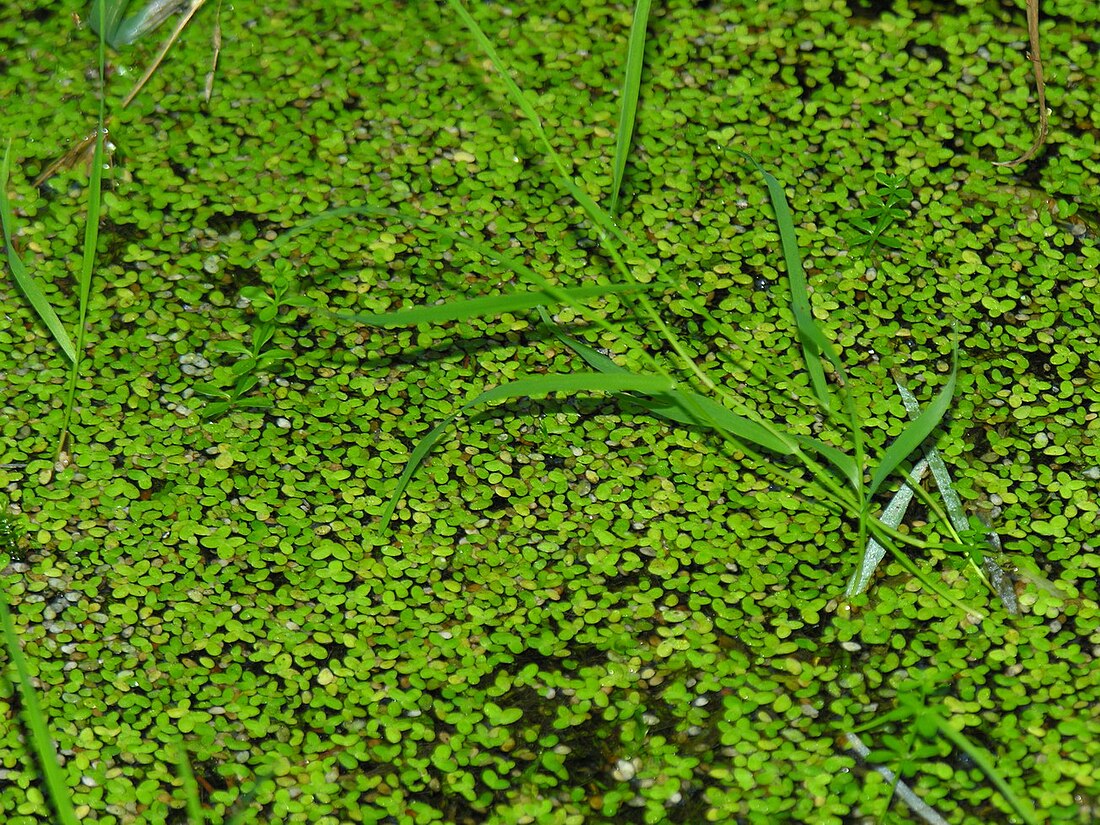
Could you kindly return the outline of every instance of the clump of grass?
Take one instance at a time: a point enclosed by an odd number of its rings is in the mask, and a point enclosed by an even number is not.
[[[344,318],[366,325],[391,326],[461,320],[497,315],[524,307],[569,306],[595,330],[622,338],[622,333],[589,303],[595,294],[616,293],[651,337],[648,342],[625,340],[634,369],[623,366],[569,335],[542,310],[543,321],[589,368],[567,375],[530,374],[473,396],[417,443],[382,512],[379,530],[386,530],[409,483],[435,444],[460,417],[479,407],[502,400],[559,394],[611,393],[672,422],[709,429],[739,453],[793,488],[803,487],[803,471],[808,471],[815,498],[825,507],[857,519],[862,546],[869,536],[891,551],[910,573],[945,601],[979,618],[985,615],[979,609],[964,605],[920,569],[901,548],[927,552],[932,546],[872,516],[875,496],[938,426],[954,395],[956,364],[938,394],[879,457],[871,458],[851,394],[845,365],[814,319],[790,210],[780,183],[746,155],[745,159],[763,177],[777,219],[791,297],[791,310],[813,394],[807,401],[835,424],[848,447],[844,452],[817,438],[790,432],[756,411],[713,378],[690,354],[692,349],[663,319],[649,294],[653,289],[670,289],[713,328],[735,340],[738,336],[726,322],[714,317],[691,290],[691,280],[651,267],[659,275],[650,285],[638,281],[625,260],[644,260],[646,256],[618,226],[611,215],[577,185],[564,158],[553,147],[534,108],[512,78],[492,44],[459,0],[448,0],[495,68],[510,98],[525,116],[551,164],[557,182],[576,201],[597,231],[617,278],[591,287],[564,287],[547,282],[518,259],[425,221],[413,213],[369,207],[350,207],[326,212],[279,240],[270,251],[319,222],[356,214],[400,220],[423,227],[498,263],[529,288],[503,294],[384,313],[346,314]],[[619,129],[614,187],[621,186],[624,148],[632,129]],[[651,352],[668,351],[675,370],[671,373]],[[739,364],[764,382],[769,376],[759,366]],[[631,48],[627,61],[640,64],[643,49]],[[953,541],[962,541],[945,517],[945,531]],[[640,65],[628,65],[627,79],[640,77]],[[901,198],[901,186],[892,189]]]
[[[645,3],[639,3],[631,39],[608,211],[577,186],[566,160],[555,151],[538,115],[511,76],[489,40],[459,0],[447,0],[491,62],[514,105],[522,111],[549,160],[560,187],[571,196],[597,231],[615,276],[595,286],[563,286],[543,280],[522,261],[407,212],[371,207],[349,207],[324,213],[278,241],[270,251],[319,222],[356,215],[401,221],[421,227],[496,262],[526,287],[494,296],[464,299],[384,313],[342,315],[355,323],[382,327],[464,320],[536,307],[545,327],[578,356],[588,369],[565,375],[527,374],[505,384],[475,394],[416,444],[382,511],[378,530],[387,531],[408,485],[432,449],[458,419],[480,407],[502,400],[559,394],[608,393],[675,423],[708,429],[743,457],[794,488],[804,488],[806,475],[817,502],[858,522],[861,547],[871,541],[888,551],[931,592],[980,621],[985,613],[962,603],[912,562],[909,552],[951,551],[979,571],[982,536],[972,524],[950,517],[904,470],[936,430],[951,404],[957,375],[957,348],[953,347],[952,367],[945,383],[923,409],[910,408],[911,419],[887,448],[878,454],[867,445],[845,364],[814,318],[790,210],[781,184],[750,157],[743,156],[764,180],[779,229],[793,319],[813,397],[806,399],[835,426],[846,448],[841,450],[820,439],[789,431],[755,410],[716,380],[690,355],[691,349],[663,320],[649,294],[653,289],[672,290],[713,329],[736,339],[728,324],[714,317],[690,290],[690,280],[650,267],[658,273],[652,284],[638,282],[626,260],[644,260],[645,255],[611,218],[619,200],[633,121],[642,49],[634,36],[644,29]],[[578,339],[553,319],[551,309],[567,305],[594,330],[623,338],[622,333],[589,301],[598,295],[614,292],[651,336],[645,343],[626,339],[629,368]],[[899,521],[874,516],[876,496],[894,476],[921,496],[949,539],[936,545],[898,531]],[[903,246],[889,231],[906,214],[900,206],[913,196],[899,178],[879,174],[880,199],[855,217],[856,243],[866,251]],[[908,772],[926,755],[914,737],[934,734],[945,738],[974,758],[1025,821],[1032,821],[1030,805],[1014,796],[986,755],[950,726],[942,714],[932,713],[894,753]],[[922,695],[878,723],[918,720]],[[863,564],[859,588],[865,588],[875,567]],[[756,377],[767,381],[767,372],[752,364],[742,364]],[[673,370],[651,352],[668,352]]]
[[[105,93],[100,91],[90,178],[88,188],[88,203],[82,252],[77,278],[78,316],[72,337],[68,334],[37,280],[24,264],[15,248],[14,241],[16,233],[14,212],[7,193],[10,170],[11,143],[10,138],[0,170],[0,219],[8,266],[19,288],[44,324],[69,364],[69,374],[65,396],[63,422],[57,443],[57,454],[59,459],[67,452],[69,430],[76,399],[76,391],[86,347],[87,312],[95,263],[102,206],[102,179],[104,163],[105,121]],[[106,59],[104,38],[99,38],[98,61],[101,83],[104,87]]]

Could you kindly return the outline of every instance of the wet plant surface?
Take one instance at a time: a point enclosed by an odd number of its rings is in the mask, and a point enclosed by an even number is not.
[[[868,594],[840,604],[861,551],[855,526],[710,436],[601,397],[508,402],[468,417],[435,447],[383,533],[376,524],[415,444],[474,392],[526,374],[574,371],[577,359],[529,313],[403,329],[364,328],[339,317],[500,291],[512,274],[446,238],[403,223],[362,217],[319,224],[267,255],[277,238],[325,209],[366,204],[411,210],[514,256],[555,284],[590,284],[611,268],[467,32],[445,11],[420,4],[222,8],[222,51],[209,104],[201,95],[216,15],[200,13],[142,97],[115,117],[82,374],[67,455],[57,460],[67,365],[9,277],[0,282],[0,492],[4,587],[78,813],[101,822],[184,822],[178,753],[185,748],[214,822],[265,775],[253,803],[256,822],[863,822],[883,813],[892,787],[845,746],[843,735],[911,703],[914,683],[937,714],[988,752],[1011,787],[1054,823],[1094,819],[1100,695],[1097,518],[1100,474],[1097,297],[1100,232],[1096,4],[1066,2],[1044,11],[1051,138],[1036,158],[1015,170],[991,166],[1030,144],[1035,121],[1023,10],[993,2],[878,4],[773,1],[761,5],[664,3],[652,10],[639,115],[619,219],[634,240],[743,334],[726,339],[668,295],[666,318],[710,371],[791,432],[817,433],[821,418],[789,395],[807,396],[808,380],[789,356],[798,345],[781,288],[782,258],[764,187],[727,149],[747,151],[779,178],[792,204],[817,318],[845,357],[870,441],[881,448],[898,436],[907,415],[888,372],[895,368],[925,404],[950,370],[952,325],[959,331],[958,390],[937,442],[967,509],[991,522],[1019,576],[1020,616],[1009,616],[974,575],[942,558],[915,559],[936,581],[989,614],[981,623],[935,599],[897,563],[884,563]],[[95,39],[56,4],[27,17],[9,5],[0,14],[0,76],[19,102],[0,114],[16,160],[9,189],[20,223],[15,243],[60,315],[72,324],[88,174],[76,165],[34,188],[35,177],[96,124]],[[473,13],[508,61],[586,193],[600,200],[610,185],[619,71],[632,17],[629,6],[479,4]],[[911,740],[904,719],[860,734],[949,822],[1014,821],[1003,798],[965,752],[943,738]],[[53,822],[19,719],[16,687],[0,682],[0,813],[10,823]],[[899,179],[912,195],[873,254],[847,236],[881,191],[880,175]],[[204,417],[204,384],[234,390],[242,373],[267,409],[235,403]],[[266,293],[294,278],[294,294],[317,306],[261,318]],[[112,83],[140,72],[155,46],[140,43],[112,56]],[[773,362],[774,385],[722,357],[739,349]],[[606,312],[629,337],[646,332],[609,297]],[[623,342],[581,329],[590,344],[621,358]],[[896,800],[881,821],[916,821]]]

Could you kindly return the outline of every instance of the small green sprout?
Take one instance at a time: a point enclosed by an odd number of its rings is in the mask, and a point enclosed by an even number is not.
[[[907,216],[906,211],[900,206],[912,200],[913,196],[912,192],[903,186],[904,179],[898,176],[892,176],[882,173],[876,173],[875,178],[880,187],[873,197],[871,205],[849,217],[849,224],[854,228],[844,234],[853,249],[858,249],[863,254],[872,254],[877,247],[888,247],[892,249],[901,249],[905,246],[902,241],[886,233]]]
[[[283,310],[315,306],[311,299],[295,294],[292,268],[287,261],[278,261],[275,265],[276,274],[270,294],[261,287],[252,286],[241,289],[241,296],[250,302],[254,313],[254,321],[248,345],[238,340],[219,341],[212,344],[212,349],[237,356],[238,360],[230,366],[216,368],[214,373],[217,383],[200,383],[195,386],[195,392],[215,400],[205,406],[202,414],[207,418],[215,418],[237,408],[266,409],[272,406],[269,398],[246,397],[259,384],[259,373],[275,371],[281,363],[294,357],[293,351],[281,348],[269,348],[276,335],[279,325],[293,320],[292,313]]]

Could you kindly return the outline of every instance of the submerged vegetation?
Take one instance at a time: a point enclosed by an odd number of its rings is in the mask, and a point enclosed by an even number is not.
[[[841,3],[600,8],[560,4],[547,11],[448,0],[446,10],[354,5],[250,19],[239,9],[216,97],[164,87],[150,107],[111,106],[107,46],[133,41],[173,4],[101,5],[92,172],[40,158],[17,164],[45,119],[6,117],[0,202],[7,266],[5,424],[0,549],[10,557],[0,604],[11,681],[0,685],[11,724],[1,740],[4,821],[525,822],[1087,821],[1094,809],[1098,637],[1096,523],[1098,377],[1087,354],[1095,344],[1097,125],[1082,107],[1077,130],[1047,126],[1018,169],[993,167],[1008,130],[1026,134],[1027,98],[1005,68],[1020,27],[980,7],[933,13],[903,3],[875,12]],[[1067,29],[1050,59],[1065,109],[1085,106],[1073,84],[1097,67],[1084,30]],[[107,166],[105,123],[114,115],[126,168]],[[209,26],[220,45],[221,16],[195,17],[193,2],[176,28]],[[63,24],[47,16],[24,36],[29,46]],[[85,72],[88,62],[68,54],[56,71]],[[67,229],[85,197],[83,238]]]

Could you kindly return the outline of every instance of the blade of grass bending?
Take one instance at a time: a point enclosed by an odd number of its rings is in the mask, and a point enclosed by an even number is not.
[[[673,390],[646,397],[627,395],[621,396],[657,415],[681,424],[722,429],[780,455],[793,455],[797,450],[780,434],[771,432],[763,425],[734,413],[707,397],[689,391]],[[606,375],[635,375],[597,351],[563,333],[541,307],[542,320],[559,340],[574,351],[592,367]]]
[[[296,236],[323,222],[342,217],[355,216],[388,217],[419,227],[479,254],[488,261],[499,261],[501,265],[516,275],[523,281],[551,297],[554,301],[570,306],[588,321],[609,333],[614,333],[614,329],[601,314],[593,311],[584,303],[573,300],[566,288],[555,285],[538,275],[520,260],[471,238],[465,237],[414,214],[389,208],[365,206],[350,206],[331,209],[305,221],[298,226],[282,235],[267,249],[249,262],[252,266],[262,258],[270,255],[288,243]],[[641,284],[608,285],[604,288],[608,293],[632,288],[648,289],[651,285]]]
[[[497,53],[495,48],[460,0],[447,0],[448,4],[462,20],[492,64],[513,101],[531,123],[538,139],[556,171],[560,182],[570,195],[576,200],[597,226],[624,244],[630,245],[629,241],[610,215],[576,184],[559,153],[555,150],[546,133],[541,120],[534,108],[515,82]]]
[[[796,444],[816,452],[834,466],[853,488],[857,484],[858,472],[853,458],[830,446],[807,436],[792,435],[777,429],[769,429],[764,425],[739,415],[711,399],[696,393],[677,390],[648,398],[621,396],[654,414],[678,423],[690,426],[702,426],[725,431],[779,455],[788,456],[797,454]],[[563,344],[574,350],[592,367],[603,372],[629,372],[609,358],[563,333],[540,307],[543,321]]]
[[[3,626],[3,633],[10,663],[15,667],[23,710],[23,717],[31,736],[32,746],[43,775],[48,795],[62,825],[78,825],[78,820],[73,809],[70,796],[48,728],[45,717],[39,704],[23,652],[14,627],[6,593],[0,587],[0,622]]]
[[[204,820],[201,803],[199,788],[182,738],[177,744],[179,755],[178,765],[181,782],[183,787],[189,823],[193,825],[200,825]]]
[[[613,217],[618,211],[621,189],[635,125],[642,70],[644,63],[644,53],[651,0],[637,0],[634,11],[629,40],[625,76],[620,96],[621,107],[617,131],[613,164],[613,179],[609,211]]]
[[[953,340],[952,367],[948,380],[943,388],[925,409],[885,451],[879,464],[873,472],[866,495],[868,501],[872,497],[888,476],[922,444],[939,424],[949,407],[953,397],[956,382],[958,365],[958,349],[957,340]]]
[[[427,323],[438,323],[511,313],[553,303],[576,303],[611,293],[619,293],[637,290],[641,287],[631,284],[609,284],[574,288],[556,288],[552,291],[534,290],[455,301],[434,305],[422,306],[382,313],[333,313],[337,318],[371,326],[397,326]]]
[[[853,488],[858,484],[858,469],[853,459],[837,449],[807,436],[793,435],[737,414],[710,398],[691,392],[677,390],[648,398],[625,395],[619,396],[638,405],[653,414],[687,426],[700,426],[722,431],[740,441],[748,441],[778,455],[791,456],[800,453],[795,444],[812,450],[834,466]],[[629,372],[609,358],[565,334],[553,322],[541,307],[542,320],[563,344],[574,350],[592,367],[603,372]]]
[[[462,415],[479,406],[506,399],[542,396],[553,393],[604,392],[612,393],[633,391],[650,394],[672,391],[676,386],[671,379],[663,376],[611,375],[597,372],[565,375],[534,376],[517,380],[483,392],[464,404],[460,408],[431,430],[414,448],[391,496],[383,510],[379,530],[385,531],[408,484],[430,451],[450,426]]]
[[[18,286],[62,350],[66,358],[71,362],[76,361],[76,351],[68,335],[51,305],[35,279],[26,269],[13,245],[14,231],[14,213],[7,192],[10,167],[11,140],[9,138],[0,169],[0,219],[9,267]]]
[[[724,406],[702,395],[678,390],[650,398],[624,397],[656,415],[689,426],[701,426],[722,429],[738,438],[743,438],[779,455],[789,456],[798,453],[795,443],[815,452],[836,468],[851,487],[855,488],[859,482],[858,468],[854,460],[842,452],[811,437],[787,434],[777,428],[773,430],[733,412]],[[543,322],[563,344],[574,350],[592,367],[603,372],[628,372],[609,358],[562,332],[559,326],[552,321],[544,310],[539,309]]]

